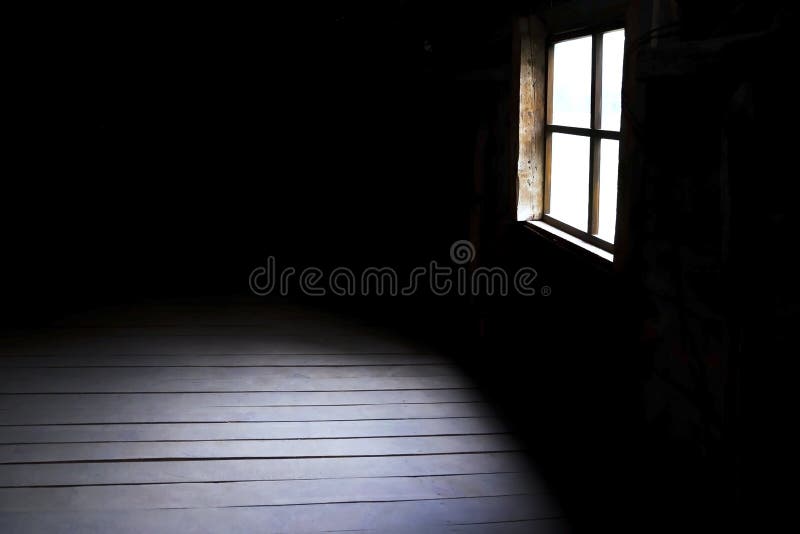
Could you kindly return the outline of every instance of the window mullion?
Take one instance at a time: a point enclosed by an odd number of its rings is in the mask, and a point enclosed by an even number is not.
[[[549,45],[547,50],[546,91],[545,130],[545,148],[544,160],[545,164],[544,175],[543,208],[543,214],[548,214],[550,210],[550,195],[551,159],[552,133],[547,126],[552,125],[553,101],[554,57],[554,45]]]
[[[590,118],[590,127],[593,132],[599,129],[601,124],[602,80],[602,33],[594,33],[592,37],[592,58]],[[598,230],[599,186],[599,171],[600,137],[593,135],[590,144],[589,185],[589,197],[587,230],[590,235],[595,235]]]
[[[591,112],[590,127],[594,130],[599,130],[601,126],[602,92],[602,66],[603,44],[603,37],[601,33],[595,33],[592,37],[593,45],[592,68],[591,85],[592,83],[591,100]]]

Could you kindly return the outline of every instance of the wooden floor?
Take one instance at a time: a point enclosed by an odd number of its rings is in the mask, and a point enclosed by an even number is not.
[[[450,362],[404,340],[324,314],[289,307],[242,304],[233,307],[173,304],[101,311],[65,319],[48,328],[10,332],[0,339],[0,532],[216,533],[243,532],[454,532],[477,533],[514,532],[549,533],[569,531],[560,510],[527,461],[522,449],[472,384]]]

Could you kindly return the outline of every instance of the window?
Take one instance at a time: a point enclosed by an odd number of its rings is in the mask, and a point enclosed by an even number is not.
[[[544,168],[544,201],[542,221],[607,252],[613,253],[615,232],[621,112],[621,96],[624,35],[623,28],[556,40],[548,48]]]

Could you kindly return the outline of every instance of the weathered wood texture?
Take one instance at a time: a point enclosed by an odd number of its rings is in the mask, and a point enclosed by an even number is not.
[[[543,210],[545,148],[544,131],[546,96],[546,54],[545,31],[540,21],[534,17],[522,17],[519,21],[520,76],[519,87],[519,152],[517,170],[518,189],[517,206],[517,220],[540,220]]]
[[[204,312],[201,316],[158,314],[149,321],[133,310],[116,323],[61,323],[57,329],[17,332],[0,340],[0,390],[0,532],[311,532],[334,531],[396,532],[567,532],[568,526],[544,483],[533,472],[521,447],[472,383],[448,359],[403,343],[338,324],[335,320],[303,320],[295,311],[288,334],[274,314],[259,320],[254,310],[236,310],[235,317],[248,317],[245,325]]]

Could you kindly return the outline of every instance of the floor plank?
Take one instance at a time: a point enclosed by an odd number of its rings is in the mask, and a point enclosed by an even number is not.
[[[397,340],[353,334],[338,335],[334,334],[308,336],[309,332],[283,334],[279,333],[253,332],[247,335],[166,336],[162,335],[141,336],[134,334],[127,336],[104,336],[100,334],[88,336],[83,332],[71,335],[37,336],[33,339],[26,336],[0,338],[0,355],[16,356],[42,354],[78,355],[111,354],[333,354],[398,354],[416,354],[428,352],[416,344]]]
[[[182,482],[209,482],[304,479],[423,476],[508,472],[531,472],[524,454],[519,452],[503,453],[480,453],[416,456],[355,457],[287,459],[207,460],[202,461],[156,462],[82,463],[35,465],[0,465],[0,487],[79,485],[150,484]]]
[[[119,409],[100,405],[79,410],[55,406],[51,409],[28,408],[0,413],[0,425],[87,424],[101,424],[208,422],[329,421],[420,419],[488,416],[494,414],[486,403],[442,403],[429,404],[392,404],[325,406],[229,407],[175,407],[167,405],[162,408],[151,408],[132,405]]]
[[[443,357],[433,355],[399,354],[317,354],[313,355],[303,354],[190,354],[111,354],[106,353],[94,355],[78,354],[70,356],[62,356],[55,354],[34,354],[22,356],[0,356],[0,367],[84,367],[88,366],[109,367],[137,366],[141,367],[170,366],[214,367],[219,366],[233,367],[272,366],[315,366],[416,365],[435,364],[439,366],[447,362]]]
[[[237,392],[207,393],[86,394],[24,394],[20,395],[10,394],[0,395],[0,411],[13,411],[25,408],[49,409],[56,406],[80,410],[100,405],[119,410],[127,406],[158,408],[166,406],[207,407],[227,407],[234,406],[243,407],[310,406],[368,404],[432,403],[445,402],[474,402],[483,400],[483,396],[474,388],[459,389],[429,390],[345,391],[321,392],[314,391],[300,392],[273,392],[241,393]]]
[[[105,380],[117,380],[122,374],[127,381],[143,380],[180,382],[185,381],[222,380],[240,380],[244,377],[254,380],[354,378],[393,377],[449,377],[460,376],[460,372],[451,365],[401,365],[331,366],[323,366],[223,367],[177,366],[127,367],[122,373],[120,367],[93,367],[83,368],[78,366],[57,368],[6,368],[5,373],[9,378],[25,380],[35,376],[39,380],[47,378],[54,380],[74,380],[79,377],[88,379]]]
[[[529,477],[518,473],[488,474],[381,478],[363,478],[240,482],[146,485],[68,487],[64,488],[22,488],[0,489],[0,512],[8,511],[103,510],[175,508],[205,508],[335,503],[384,502],[527,494],[531,489]]]
[[[243,458],[339,457],[344,456],[377,456],[423,454],[444,454],[478,452],[500,452],[521,450],[520,445],[508,435],[503,434],[450,436],[327,439],[183,442],[138,442],[0,445],[0,464],[137,460],[148,459],[178,460],[183,459]]]
[[[158,369],[143,369],[133,368],[124,370],[92,369],[10,369],[0,377],[0,393],[108,393],[131,392],[166,392],[307,391],[348,391],[465,388],[464,379],[459,376],[354,378],[289,378],[250,373],[248,369],[235,369],[239,374],[227,373],[228,378],[206,378],[176,377],[172,374],[162,379]]]
[[[340,421],[321,421],[310,424],[306,422],[198,423],[86,425],[22,426],[0,427],[0,444],[66,443],[75,442],[175,441],[266,439],[292,439],[407,436],[422,435],[428,436],[443,435],[489,434],[506,432],[508,428],[495,418],[481,417],[463,417],[465,418]]]
[[[282,532],[303,533],[374,529],[384,532],[398,531],[409,532],[446,532],[450,528],[503,521],[508,522],[555,517],[561,512],[552,503],[534,496],[515,496],[466,498],[399,502],[326,504],[293,506],[159,510],[124,510],[0,513],[0,531],[11,533],[36,531],[52,533],[93,532],[136,533],[147,532],[185,532],[202,533],[237,532]]]

